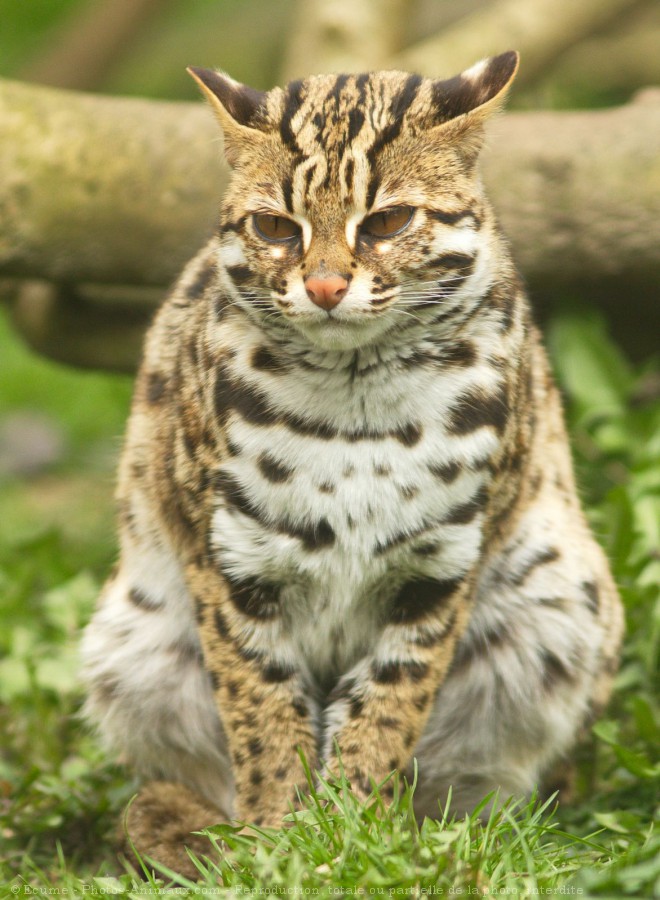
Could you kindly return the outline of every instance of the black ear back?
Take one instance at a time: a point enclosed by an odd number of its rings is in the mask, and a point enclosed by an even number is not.
[[[189,67],[188,71],[198,82],[206,87],[218,100],[224,107],[232,118],[239,124],[248,127],[252,126],[259,117],[259,113],[265,106],[267,94],[239,83],[213,70],[196,67]]]
[[[449,79],[434,81],[432,89],[432,102],[435,112],[436,124],[441,124],[493,103],[506,91],[515,76],[518,67],[519,55],[516,51],[509,51],[500,55],[483,60],[460,74]]]

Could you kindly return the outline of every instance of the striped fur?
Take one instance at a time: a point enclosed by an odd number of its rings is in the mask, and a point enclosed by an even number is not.
[[[219,231],[186,269],[149,332],[120,470],[119,489],[121,559],[84,638],[84,660],[90,691],[87,709],[103,735],[145,777],[181,783],[181,801],[166,816],[207,803],[219,815],[278,824],[304,780],[297,749],[318,769],[336,770],[336,747],[357,792],[419,759],[418,812],[434,814],[452,785],[456,809],[470,809],[488,790],[525,794],[570,746],[608,696],[621,630],[620,606],[604,557],[588,531],[577,500],[560,402],[520,283],[478,178],[476,160],[486,117],[500,104],[517,66],[516,54],[503,54],[443,83],[397,72],[315,77],[261,95],[216,73],[192,70],[219,118],[234,174],[223,203]],[[333,276],[348,283],[342,300],[330,311],[311,302],[304,281]],[[412,211],[399,233],[383,238],[370,232],[367,218],[401,206]],[[264,239],[258,216],[280,216],[295,234],[283,241]]]

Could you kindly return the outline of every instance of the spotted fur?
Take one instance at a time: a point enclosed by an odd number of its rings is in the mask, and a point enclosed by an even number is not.
[[[507,52],[444,82],[398,72],[315,77],[261,94],[215,72],[192,70],[221,123],[233,177],[223,202],[218,232],[186,269],[148,334],[119,476],[121,558],[84,638],[84,660],[90,694],[87,709],[103,735],[144,777],[180,783],[225,816],[277,825],[304,780],[298,749],[316,769],[337,769],[336,749],[356,790],[364,795],[393,769],[409,772],[414,757],[419,761],[418,814],[434,814],[452,786],[455,808],[468,810],[490,789],[517,794],[530,791],[607,699],[621,632],[620,606],[605,559],[590,534],[577,499],[559,398],[521,285],[480,182],[476,165],[485,119],[501,102],[517,68],[517,55]],[[413,212],[400,232],[382,239],[364,227],[368,216],[401,206]],[[348,286],[340,302],[328,310],[311,301],[305,282],[332,277]],[[255,216],[278,216],[295,238],[265,240]]]

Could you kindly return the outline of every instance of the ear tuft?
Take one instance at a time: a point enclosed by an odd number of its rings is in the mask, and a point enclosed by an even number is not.
[[[475,119],[483,120],[501,105],[518,69],[519,55],[516,51],[509,51],[500,55],[482,60],[460,74],[449,79],[434,81],[432,91],[432,102],[435,110],[436,124],[441,124],[473,112]]]

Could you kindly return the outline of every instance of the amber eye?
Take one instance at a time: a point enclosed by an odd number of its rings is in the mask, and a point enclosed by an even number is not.
[[[278,242],[288,241],[300,236],[301,232],[300,226],[292,220],[285,217],[271,214],[254,214],[253,219],[254,227],[258,234],[267,241]]]
[[[384,210],[368,216],[361,222],[360,233],[369,237],[380,238],[390,238],[401,232],[409,225],[415,210],[409,206],[400,206]]]

